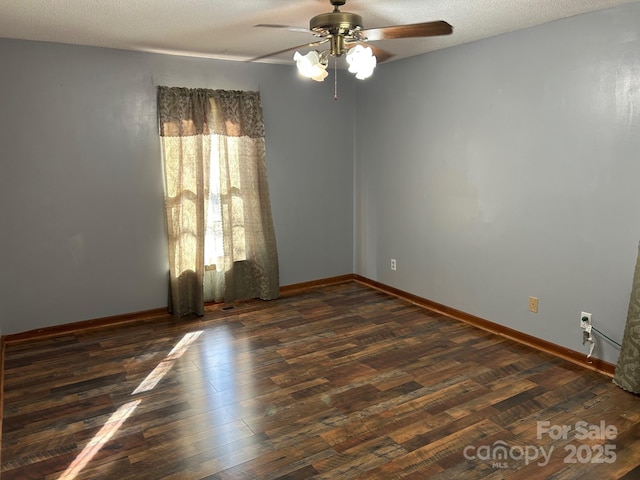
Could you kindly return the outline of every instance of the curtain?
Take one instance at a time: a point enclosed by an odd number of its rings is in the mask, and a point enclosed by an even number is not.
[[[640,244],[634,274],[626,324],[620,353],[616,367],[613,381],[622,388],[633,393],[640,394]]]
[[[252,298],[273,299],[279,295],[278,261],[266,172],[264,128],[260,93],[254,92],[158,87],[158,113],[164,172],[166,217],[169,245],[170,301],[173,314],[203,314],[205,301],[234,301]]]

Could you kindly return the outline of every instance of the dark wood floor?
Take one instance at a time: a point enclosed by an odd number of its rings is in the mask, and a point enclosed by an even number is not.
[[[6,347],[2,465],[2,479],[396,479],[581,479],[640,478],[640,399],[614,386],[609,378],[434,313],[362,285],[352,282],[321,288],[269,302],[254,301],[237,304],[232,310],[213,309],[202,318],[176,322],[170,318],[10,345]]]

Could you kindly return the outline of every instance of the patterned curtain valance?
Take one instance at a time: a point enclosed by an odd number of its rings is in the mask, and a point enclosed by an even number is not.
[[[229,136],[259,138],[264,136],[264,127],[261,102],[259,92],[228,90],[194,89],[179,87],[168,87],[160,86],[158,90],[159,136],[173,137],[214,134]]]

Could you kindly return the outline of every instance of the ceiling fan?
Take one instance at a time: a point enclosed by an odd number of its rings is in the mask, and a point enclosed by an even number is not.
[[[453,30],[452,26],[444,21],[399,25],[368,29],[364,29],[362,17],[354,13],[340,11],[340,7],[345,6],[346,0],[329,0],[333,8],[332,12],[320,14],[311,18],[308,29],[284,25],[260,24],[255,26],[282,29],[313,34],[319,40],[275,52],[251,59],[254,61],[301,48],[327,45],[327,49],[321,51],[313,50],[302,56],[297,50],[294,56],[299,70],[306,77],[321,81],[327,76],[326,69],[329,57],[338,58],[345,54],[350,72],[360,79],[368,78],[372,74],[376,64],[394,56],[384,50],[367,43],[372,41],[406,38],[425,37],[451,34]]]

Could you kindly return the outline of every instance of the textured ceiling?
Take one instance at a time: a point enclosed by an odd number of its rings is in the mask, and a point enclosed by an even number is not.
[[[280,29],[258,28],[255,24],[282,24],[308,28],[309,19],[315,15],[331,11],[329,0],[0,0],[0,37],[64,43],[237,60],[246,60],[311,41],[315,38],[310,34]],[[452,36],[379,41],[374,44],[393,54],[393,60],[526,28],[562,18],[627,3],[633,3],[639,0],[348,0],[342,11],[357,13],[363,17],[365,28],[440,20],[445,20],[455,28]],[[264,59],[263,62],[291,63],[292,52]]]

